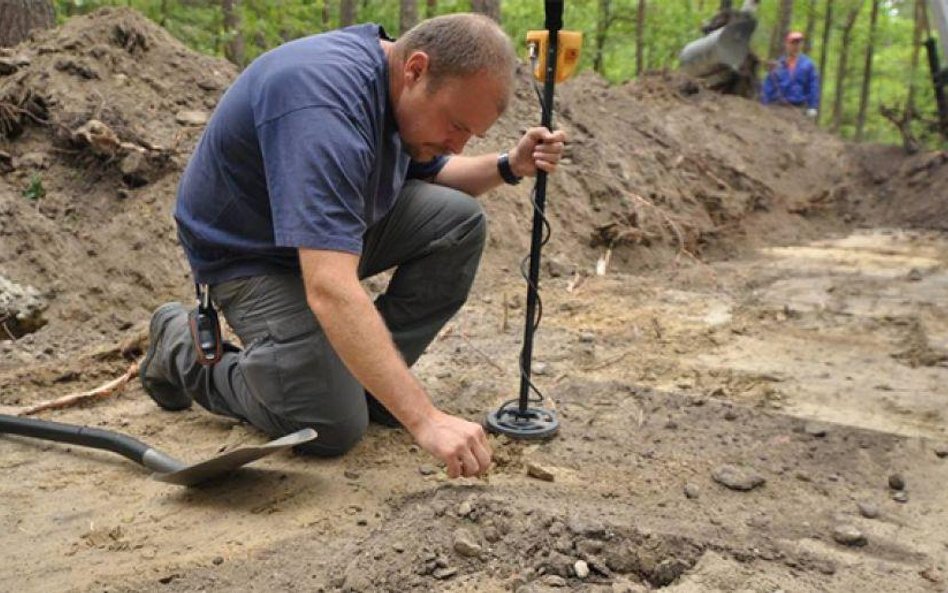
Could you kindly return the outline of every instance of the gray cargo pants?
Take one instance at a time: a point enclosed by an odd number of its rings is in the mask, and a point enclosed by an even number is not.
[[[168,379],[210,412],[245,420],[274,437],[307,427],[315,428],[319,438],[303,447],[306,452],[325,456],[340,455],[356,445],[369,424],[365,391],[334,351],[306,301],[304,285],[299,273],[238,279],[211,287],[211,296],[244,345],[244,350],[226,352],[220,362],[210,369],[197,363],[185,323],[168,324],[157,358],[164,358]],[[480,205],[470,196],[448,188],[417,181],[407,183],[390,213],[366,232],[359,268],[360,279],[397,267],[390,284],[375,303],[405,361],[411,366],[467,298],[485,242],[486,220]]]

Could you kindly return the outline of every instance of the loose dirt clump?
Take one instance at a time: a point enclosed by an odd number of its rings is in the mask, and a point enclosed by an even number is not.
[[[634,592],[651,591],[927,592],[939,590],[948,564],[945,387],[948,383],[948,240],[945,235],[948,159],[940,152],[904,157],[891,147],[849,146],[796,113],[717,94],[675,74],[659,73],[617,87],[587,73],[557,88],[556,125],[569,134],[568,155],[549,183],[547,216],[552,232],[542,260],[543,323],[536,333],[533,379],[561,420],[561,433],[550,442],[526,443],[491,436],[495,465],[485,479],[451,481],[404,431],[373,427],[358,448],[340,460],[278,455],[217,483],[183,491],[148,479],[140,467],[106,454],[14,437],[0,437],[1,590],[34,591],[544,591]],[[237,74],[229,63],[193,53],[134,11],[109,9],[76,19],[0,55],[0,409],[10,413],[59,395],[86,391],[121,376],[146,348],[149,313],[162,301],[191,299],[190,275],[178,244],[172,214],[177,180],[219,96]],[[525,288],[517,272],[528,247],[532,214],[530,183],[496,189],[481,198],[490,219],[489,243],[472,297],[413,369],[440,408],[475,420],[517,393]],[[163,413],[132,383],[115,396],[82,406],[42,413],[43,417],[126,432],[178,457],[190,460],[264,438],[249,426],[197,409]],[[524,68],[511,108],[472,152],[505,149],[540,117],[533,88]],[[888,478],[897,473],[904,487],[893,492]]]

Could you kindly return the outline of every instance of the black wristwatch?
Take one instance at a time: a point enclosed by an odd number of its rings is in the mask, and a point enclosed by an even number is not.
[[[513,185],[519,184],[522,179],[522,177],[515,175],[511,167],[509,159],[509,155],[507,152],[503,152],[498,156],[497,165],[498,171],[503,180],[508,184]]]

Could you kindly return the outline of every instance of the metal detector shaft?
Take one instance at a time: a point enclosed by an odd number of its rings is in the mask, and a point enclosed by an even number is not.
[[[521,382],[518,406],[520,414],[526,414],[529,403],[529,396],[533,343],[538,295],[540,265],[547,182],[547,172],[537,171],[535,198],[535,206],[532,230],[527,300],[523,347],[521,354]],[[558,46],[558,33],[562,26],[563,1],[547,0],[545,4],[546,16],[546,26],[549,36],[547,50],[541,123],[544,127],[552,131],[553,108]]]

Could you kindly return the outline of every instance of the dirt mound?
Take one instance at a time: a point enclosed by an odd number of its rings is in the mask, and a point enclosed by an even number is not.
[[[856,178],[858,191],[848,193],[849,211],[861,214],[862,220],[895,227],[911,227],[944,231],[948,230],[948,151],[925,153],[906,158],[900,148],[893,146],[866,145],[851,148],[860,167]]]
[[[23,337],[17,349],[4,349],[4,361],[47,359],[51,353],[74,350],[100,335],[113,336],[148,316],[149,311],[164,299],[187,295],[187,270],[176,241],[171,212],[177,179],[201,130],[201,123],[235,73],[228,63],[194,54],[149,20],[130,10],[102,10],[91,16],[73,19],[61,28],[42,34],[33,42],[9,50],[0,79],[0,268],[10,281],[38,290],[49,304],[44,314],[48,321],[41,335]]]

